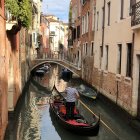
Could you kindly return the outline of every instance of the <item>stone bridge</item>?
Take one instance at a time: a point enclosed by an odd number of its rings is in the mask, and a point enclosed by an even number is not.
[[[79,68],[72,63],[68,61],[65,61],[57,59],[34,59],[36,60],[32,60],[31,66],[31,70],[32,70],[39,65],[43,64],[47,62],[48,63],[55,63],[60,65],[68,69],[75,74],[81,77],[82,72],[81,74],[81,68]]]

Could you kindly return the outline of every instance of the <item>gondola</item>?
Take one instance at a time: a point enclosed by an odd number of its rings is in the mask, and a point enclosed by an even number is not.
[[[57,87],[54,87],[55,90],[58,94],[53,95],[53,99],[51,99],[50,104],[50,114],[51,112],[58,123],[66,129],[73,132],[81,135],[96,136],[98,135],[99,129],[100,120],[100,116],[98,117],[97,118],[94,114],[93,116],[93,120],[92,123],[90,123],[85,119],[83,115],[81,115],[79,110],[78,110],[76,106],[74,113],[75,111],[74,118],[71,120],[67,120],[65,119],[66,109],[64,103],[65,103],[65,99],[61,93],[55,88]]]
[[[95,100],[97,97],[97,92],[91,88],[87,86],[82,84],[81,86],[80,84],[80,86],[76,88],[81,96],[87,97],[87,98]]]
[[[43,77],[45,73],[45,71],[41,70],[36,70],[35,75],[39,77]]]
[[[62,68],[61,77],[64,78],[71,79],[72,77],[72,72],[69,70],[65,68],[63,70]]]
[[[43,70],[44,72],[48,72],[50,68],[50,67],[51,66],[47,65],[44,64],[43,66],[39,67],[39,70]]]

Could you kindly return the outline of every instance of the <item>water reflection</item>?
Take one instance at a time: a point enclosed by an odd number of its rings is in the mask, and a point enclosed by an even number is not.
[[[41,123],[40,121],[41,129],[41,140],[61,140],[60,136],[59,135],[56,131],[54,126],[52,124],[49,112],[49,104],[47,105],[43,108],[42,107],[41,114]]]
[[[58,65],[52,64],[52,65],[48,73],[45,73],[44,77],[38,78],[40,77],[35,76],[37,77],[34,77],[36,81],[38,81],[42,86],[47,88],[48,89],[52,89],[53,86],[56,79],[56,75],[58,75],[58,67],[59,69]]]
[[[30,95],[29,98],[26,98],[27,102],[28,100],[27,104],[25,104],[22,108],[21,112],[20,112],[18,121],[19,123],[17,124],[19,124],[17,128],[18,132],[17,130],[17,140],[24,140],[33,139],[40,140],[40,122],[39,124],[40,120],[40,111],[37,107],[36,104],[36,100],[34,92],[31,91],[29,95]],[[28,97],[27,95],[26,97]]]
[[[84,140],[111,140],[126,139],[124,138],[119,138],[124,135],[118,136],[114,135],[105,125],[101,124],[101,125],[98,136],[92,136],[90,137],[77,135],[71,132],[66,130],[58,124],[58,123],[52,116],[49,111],[49,102],[48,104],[49,99],[49,95],[43,91],[41,91],[38,87],[31,83],[30,86],[29,92],[27,92],[24,100],[24,104],[22,106],[19,116],[19,118],[17,118],[18,122],[16,140],[79,140],[77,139]],[[35,77],[35,80],[40,83],[43,87],[49,88],[51,89],[54,84],[55,83],[59,91],[62,92],[70,83],[60,78],[61,72],[61,67],[57,65],[53,65],[51,68],[49,73],[46,73],[44,77],[40,78]],[[81,99],[90,109],[97,113],[97,116],[100,110],[103,113],[107,115],[102,117],[104,117],[112,119],[111,117],[107,117],[112,113],[110,111],[108,114],[104,108],[105,105],[98,101],[96,103],[88,100],[85,100]],[[82,81],[73,75],[73,78],[70,80],[75,83],[75,86],[79,85],[84,82]],[[82,112],[86,115],[89,120],[93,116],[86,111],[87,110],[82,110]],[[128,135],[126,140],[132,140],[132,135]],[[116,121],[116,125],[113,126],[119,125]],[[113,120],[116,117],[114,116]],[[108,124],[111,126],[109,122]],[[123,128],[122,133],[124,130]],[[120,129],[119,132],[121,131]]]
[[[60,66],[53,64],[51,67],[50,71],[48,72],[50,73],[46,73],[45,76],[40,78],[36,77],[34,79],[38,82],[44,87],[46,87],[46,88],[51,90],[54,84],[58,87],[58,89],[60,92],[65,90],[65,89],[68,85],[68,81],[65,81],[65,80],[61,78],[61,68],[62,70],[61,66]]]

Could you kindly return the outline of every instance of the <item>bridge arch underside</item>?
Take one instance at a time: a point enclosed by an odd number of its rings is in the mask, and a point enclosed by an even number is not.
[[[51,64],[57,64],[64,67],[65,68],[66,68],[74,74],[79,77],[81,76],[78,74],[73,70],[67,66],[66,67],[63,63],[62,65],[61,62],[49,61],[42,61],[44,62],[40,62],[36,64],[36,65],[32,67],[31,72],[33,71],[41,65],[48,63]]]

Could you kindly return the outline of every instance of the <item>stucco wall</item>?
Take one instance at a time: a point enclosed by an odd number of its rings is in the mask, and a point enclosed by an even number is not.
[[[102,22],[103,14],[102,8],[104,5],[104,0],[100,0],[96,1],[96,12],[99,11],[98,30],[97,29],[97,15],[96,18],[95,31],[94,52],[95,56],[94,57],[94,62],[95,62],[93,71],[95,71],[94,76],[93,82],[92,84],[99,89],[100,92],[106,96],[126,110],[131,114],[132,112],[132,86],[133,86],[131,78],[126,77],[127,55],[127,43],[132,43],[133,39],[133,31],[131,28],[131,18],[129,14],[130,2],[129,0],[124,1],[124,4],[123,19],[120,19],[120,9],[121,5],[120,1],[108,0],[106,0],[105,7],[105,18],[104,33],[104,37],[102,41],[102,37],[103,31],[102,27],[103,21]],[[118,44],[122,44],[121,74],[116,74],[117,72],[117,60]],[[107,44],[109,48],[108,55],[108,68],[109,69],[105,70],[105,47]],[[108,17],[108,7],[107,3],[110,2],[110,25],[107,25]],[[103,56],[101,62],[101,69],[100,66],[100,46],[101,46],[103,45]],[[103,40],[103,44],[102,43]]]

